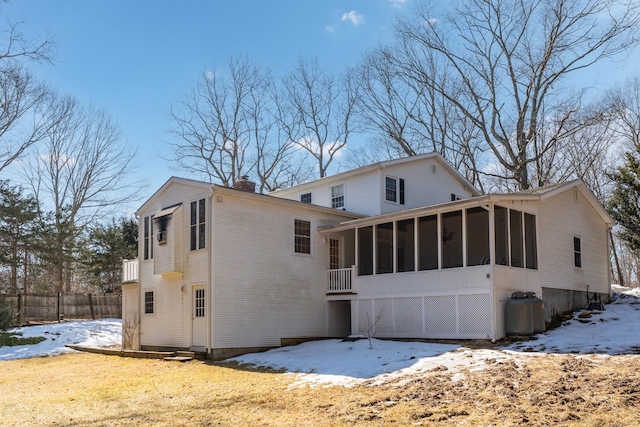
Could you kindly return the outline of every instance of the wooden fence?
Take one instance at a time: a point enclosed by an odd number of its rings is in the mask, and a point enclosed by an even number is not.
[[[122,295],[101,295],[60,293],[56,295],[0,295],[0,299],[3,299],[11,305],[18,324],[26,324],[30,322],[39,322],[58,321],[68,319],[87,319],[122,318]]]

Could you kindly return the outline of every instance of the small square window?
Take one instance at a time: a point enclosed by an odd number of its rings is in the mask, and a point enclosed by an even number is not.
[[[312,202],[312,193],[303,193],[305,194],[301,194],[300,199],[301,202],[311,204]]]
[[[345,185],[342,184],[335,186],[332,187],[332,208],[343,208],[344,206],[344,186]]]

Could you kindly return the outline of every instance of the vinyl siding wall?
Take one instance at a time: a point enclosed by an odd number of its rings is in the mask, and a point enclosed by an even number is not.
[[[588,286],[590,292],[610,293],[607,237],[608,227],[580,191],[577,203],[573,197],[573,188],[564,192],[540,202],[538,219],[539,235],[539,263],[542,287],[581,291],[586,291]],[[582,254],[582,268],[574,267],[573,237],[581,238]]]
[[[145,216],[152,215],[169,206],[182,202],[182,207],[173,215],[169,226],[174,227],[168,235],[176,239],[175,243],[180,246],[171,252],[182,258],[177,264],[181,266],[182,273],[154,274],[154,262],[164,263],[155,234],[157,234],[155,228],[153,237],[154,251],[154,259],[144,260],[142,244],[140,246],[139,260],[140,264],[140,302],[141,324],[140,345],[145,346],[155,346],[187,348],[191,345],[191,289],[190,284],[206,283],[208,271],[207,264],[208,250],[190,251],[190,202],[205,198],[209,210],[209,190],[201,187],[173,183],[143,211],[139,213],[141,224]],[[148,291],[153,291],[155,298],[155,314],[144,314],[144,293]],[[141,225],[139,238],[142,243],[144,229]],[[170,249],[171,241],[167,241],[166,250]],[[207,242],[207,248],[209,248],[211,242]]]
[[[323,337],[329,334],[328,328],[326,292],[326,270],[328,266],[328,241],[316,232],[317,226],[347,217],[316,212],[305,205],[274,203],[267,198],[257,197],[237,196],[228,191],[214,196],[214,237],[215,241],[213,272],[213,304],[212,339],[214,348],[231,348],[280,346],[280,338]],[[295,218],[311,221],[311,255],[294,254],[294,222]]]
[[[320,206],[331,207],[331,187],[344,183],[345,210],[366,215],[377,215],[451,201],[452,193],[464,198],[471,196],[471,192],[435,158],[429,158],[422,160],[389,165],[345,178],[325,179],[301,189],[294,188],[275,192],[273,196],[299,201],[301,194],[312,192],[312,203]],[[386,175],[405,180],[405,204],[385,202],[385,179]],[[435,174],[431,167],[435,165]]]
[[[380,206],[379,212],[384,214],[406,209],[422,207],[451,201],[451,193],[463,198],[470,197],[472,193],[454,176],[438,161],[432,158],[417,162],[410,162],[392,165],[379,170],[378,177],[378,182]],[[385,176],[405,179],[405,205],[385,201]],[[432,171],[435,165],[435,173]]]

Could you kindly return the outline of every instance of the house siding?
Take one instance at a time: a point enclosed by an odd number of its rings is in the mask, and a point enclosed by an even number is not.
[[[540,202],[538,219],[539,247],[545,249],[539,251],[539,264],[542,287],[581,291],[586,291],[588,286],[590,292],[610,293],[607,238],[608,228],[596,211],[580,192],[578,202],[574,201],[572,188],[568,190]],[[582,246],[582,268],[574,267],[573,237],[580,237]]]
[[[387,163],[378,168],[369,170],[347,177],[325,178],[310,185],[308,184],[274,192],[272,196],[300,201],[300,194],[312,192],[312,203],[320,206],[331,207],[331,188],[336,185],[344,184],[345,210],[369,216],[400,211],[405,209],[414,208],[451,201],[451,193],[463,198],[469,197],[473,194],[471,188],[466,188],[459,177],[455,175],[435,157],[431,157],[393,164]],[[405,179],[405,204],[385,202],[385,176]],[[435,173],[431,170],[435,165]]]
[[[389,165],[379,170],[377,188],[381,189],[378,197],[380,201],[379,213],[384,214],[406,209],[415,208],[451,201],[451,193],[461,198],[466,198],[472,195],[470,188],[466,188],[459,179],[452,174],[435,158],[429,158],[421,161]],[[385,201],[385,176],[405,179],[405,205]],[[435,166],[435,173],[431,170]]]
[[[172,182],[165,190],[138,214],[141,219],[146,216],[153,215],[164,208],[181,203],[182,207],[175,211],[170,221],[167,245],[160,249],[155,234],[153,237],[154,259],[143,260],[142,244],[139,251],[140,269],[140,301],[141,327],[140,346],[157,347],[188,348],[191,344],[191,290],[189,284],[206,282],[208,271],[207,264],[208,250],[190,251],[189,225],[189,210],[191,201],[203,199],[208,200],[209,191],[204,183],[200,186]],[[155,302],[153,314],[144,314],[144,293],[148,291],[154,291]],[[139,238],[142,243],[144,231],[141,226]],[[164,274],[156,274],[156,272],[167,272]]]
[[[269,347],[280,346],[282,338],[313,337],[326,337],[329,333],[328,328],[326,292],[326,270],[328,266],[328,241],[316,232],[318,225],[345,219],[344,215],[334,217],[329,213],[318,213],[315,209],[302,204],[283,207],[282,202],[276,203],[262,196],[249,198],[227,192],[218,196],[214,196],[214,237],[216,241],[213,272],[213,305],[212,338],[214,348]],[[293,232],[294,218],[311,221],[311,255],[294,253],[294,239]]]

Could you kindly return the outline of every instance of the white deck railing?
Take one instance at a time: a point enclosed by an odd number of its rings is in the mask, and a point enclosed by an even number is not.
[[[123,269],[122,282],[125,283],[138,282],[138,259],[132,260],[123,260]]]
[[[354,293],[354,286],[355,266],[339,269],[327,270],[328,280],[328,288],[327,293]]]

